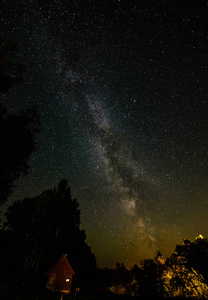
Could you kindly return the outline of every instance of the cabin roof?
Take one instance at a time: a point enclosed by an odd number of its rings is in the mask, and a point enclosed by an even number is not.
[[[48,275],[55,270],[58,265],[62,265],[66,268],[67,268],[69,272],[73,275],[75,275],[75,273],[68,260],[66,256],[66,254],[63,254],[56,262],[46,273],[46,275]]]

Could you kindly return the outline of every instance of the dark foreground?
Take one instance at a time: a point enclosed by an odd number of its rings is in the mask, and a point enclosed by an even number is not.
[[[61,294],[59,293],[55,293],[45,290],[40,293],[38,297],[36,293],[36,292],[32,287],[20,286],[4,286],[0,285],[0,300],[61,300]],[[110,292],[106,290],[101,291],[91,291],[83,293],[80,293],[76,295],[65,295],[63,296],[63,300],[135,300],[137,299],[142,300],[146,300],[146,298],[126,296],[127,295],[117,295]],[[151,299],[157,300],[161,300],[165,298],[158,298],[153,295],[152,295]],[[175,299],[174,300],[178,299],[182,300],[184,298],[174,298]],[[168,298],[168,300],[169,300],[173,299],[173,298]],[[196,300],[198,298],[192,298]],[[189,298],[189,300],[193,299]],[[150,299],[149,296],[148,299]]]
[[[61,298],[61,294],[59,293],[54,293],[46,290],[41,292],[39,296],[36,295],[35,290],[34,290],[30,286],[30,288],[23,286],[8,287],[4,286],[0,286],[0,300],[60,300]],[[107,291],[102,291],[104,292],[90,292],[80,293],[76,295],[67,295],[67,294],[63,296],[63,300],[122,300],[137,299],[126,296],[113,294],[112,293]]]

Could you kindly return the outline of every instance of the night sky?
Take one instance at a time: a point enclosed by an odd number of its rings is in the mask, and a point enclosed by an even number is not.
[[[155,251],[160,250],[165,257],[169,256],[177,244],[182,243],[184,238],[194,239],[199,233],[208,238],[208,103],[208,1],[120,0],[115,1],[31,0],[3,0],[1,19],[4,35],[18,44],[19,50],[14,59],[26,66],[23,83],[12,86],[7,94],[3,95],[1,101],[11,113],[36,104],[40,112],[42,128],[37,137],[38,150],[33,153],[29,162],[30,169],[27,177],[19,180],[7,206],[16,200],[37,195],[44,190],[55,186],[63,178],[68,178],[73,197],[77,197],[81,212],[81,227],[85,229],[88,243],[95,254],[99,267],[115,267],[116,262],[123,262],[125,266],[132,267],[134,263],[140,264],[141,259],[154,257]]]

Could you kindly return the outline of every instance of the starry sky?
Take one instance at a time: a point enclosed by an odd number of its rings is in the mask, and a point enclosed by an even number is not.
[[[42,128],[37,137],[38,150],[33,153],[29,162],[30,168],[27,178],[20,179],[7,205],[18,199],[37,195],[45,189],[53,187],[63,178],[67,178],[71,187],[73,196],[78,198],[81,212],[81,227],[85,229],[88,242],[96,256],[98,267],[115,267],[116,262],[123,262],[125,266],[131,267],[145,258],[152,258],[158,249],[167,257],[184,238],[194,239],[199,233],[208,238],[208,144],[207,140],[208,124],[208,1],[122,0],[85,0],[81,1],[69,0],[3,0],[1,20],[4,35],[18,44],[18,50],[14,59],[26,66],[23,83],[13,86],[6,95],[1,95],[1,101],[11,113],[37,104],[41,118]]]

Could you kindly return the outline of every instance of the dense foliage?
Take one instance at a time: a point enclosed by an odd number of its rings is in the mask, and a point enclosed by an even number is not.
[[[195,298],[199,299],[208,298],[208,250],[208,239],[203,238],[202,236],[198,236],[194,242],[185,239],[182,245],[177,245],[173,254],[165,260],[161,253],[157,252],[154,259],[147,259],[143,260],[141,267],[135,265],[132,270],[129,271],[128,280],[124,283],[114,283],[110,289],[113,292],[119,294],[123,294],[145,298],[165,298],[169,297],[178,298]]]
[[[36,148],[35,138],[40,129],[40,119],[36,107],[20,111],[15,114],[8,114],[6,109],[0,102],[0,182],[0,205],[6,201],[11,194],[15,186],[15,181],[19,179],[19,176],[26,175],[29,168],[28,161],[32,153]],[[23,78],[22,77],[25,67],[19,63],[15,61],[14,54],[17,50],[17,45],[13,42],[0,35],[0,94],[8,92],[12,85],[22,82]]]
[[[50,189],[43,192],[38,196],[33,198],[29,198],[16,202],[8,208],[6,213],[7,219],[6,227],[7,227],[6,233],[12,237],[8,246],[7,256],[11,265],[9,269],[9,274],[12,269],[16,276],[15,280],[30,281],[37,279],[43,279],[46,272],[64,252],[68,254],[68,258],[77,276],[79,285],[83,278],[89,278],[96,271],[96,263],[95,258],[91,251],[90,247],[85,242],[86,236],[84,230],[80,230],[80,212],[77,200],[72,198],[70,189],[66,179],[59,182],[58,188]],[[8,264],[6,264],[4,272],[7,272],[8,268]]]
[[[6,110],[3,105],[0,104],[0,140],[1,144],[0,149],[0,166],[1,164],[0,173],[0,204],[3,204],[8,198],[11,194],[15,186],[15,182],[21,175],[26,175],[29,168],[28,161],[32,153],[36,148],[35,138],[40,129],[39,117],[36,109],[34,108],[29,109],[21,111],[17,114],[8,115]]]

